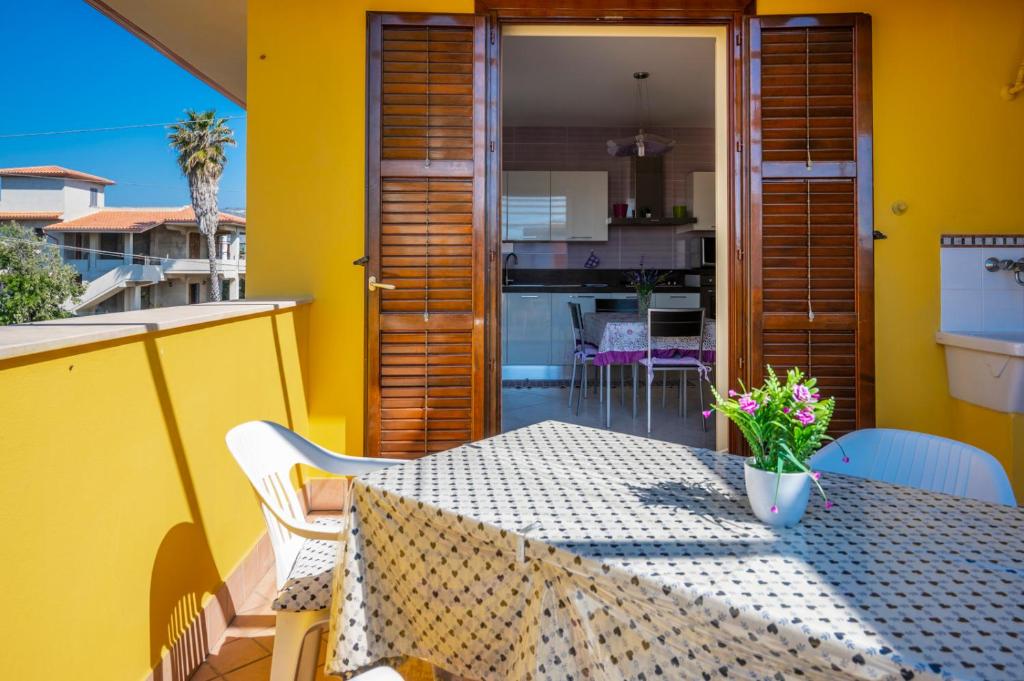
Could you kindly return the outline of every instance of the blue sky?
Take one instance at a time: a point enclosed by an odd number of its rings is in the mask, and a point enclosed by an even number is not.
[[[0,136],[8,134],[168,122],[179,119],[186,108],[215,109],[222,115],[244,115],[244,110],[87,5],[83,0],[37,0],[5,4],[3,42],[5,53],[16,57],[6,60],[0,102]],[[176,165],[163,128],[144,128],[132,130],[0,139],[0,167],[55,164],[104,176],[118,182],[106,191],[108,206],[175,206],[189,203],[187,185]],[[245,119],[229,120],[239,145],[228,151],[229,159],[221,184],[220,201],[222,207],[245,207]]]

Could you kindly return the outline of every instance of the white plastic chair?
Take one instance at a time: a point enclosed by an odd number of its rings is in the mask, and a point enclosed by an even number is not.
[[[302,464],[337,475],[357,476],[402,463],[402,460],[354,457],[333,453],[309,441],[279,424],[266,421],[251,421],[235,427],[226,436],[227,445],[259,497],[276,561],[276,584],[279,592],[289,583],[296,584],[309,577],[294,577],[292,573],[303,550],[314,544],[338,541],[340,528],[307,521],[290,477],[295,466]],[[328,608],[292,611],[278,609],[270,681],[293,681],[298,678],[303,641],[310,630],[327,622]],[[390,667],[378,667],[354,678],[360,681],[401,681],[401,676]],[[302,673],[315,669],[315,654],[310,664],[303,655]],[[330,579],[316,581],[317,588],[329,588]],[[321,546],[318,555],[326,553]]]
[[[954,440],[932,435],[895,429],[863,429],[846,434],[824,448],[811,459],[812,468],[825,472],[834,472],[897,484],[989,502],[1016,506],[1015,496],[1004,469],[994,457],[980,449]],[[843,463],[844,450],[850,461]]]

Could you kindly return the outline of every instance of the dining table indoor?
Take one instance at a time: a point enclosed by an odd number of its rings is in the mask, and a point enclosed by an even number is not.
[[[637,312],[593,312],[584,315],[584,341],[597,349],[592,363],[605,374],[603,380],[605,415],[605,426],[610,428],[612,417],[611,402],[612,366],[632,365],[635,373],[637,363],[648,355],[647,320],[638,317]],[[696,337],[658,337],[651,339],[652,353],[656,358],[687,357],[701,358],[708,366],[714,366],[716,354],[716,324],[713,318],[705,317],[703,339],[699,342]],[[634,418],[636,414],[636,398],[634,389]]]

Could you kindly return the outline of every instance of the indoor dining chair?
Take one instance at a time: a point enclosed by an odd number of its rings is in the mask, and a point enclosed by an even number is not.
[[[652,386],[657,372],[676,371],[680,372],[683,417],[686,417],[686,379],[689,372],[697,372],[697,384],[702,412],[704,408],[703,380],[707,380],[710,369],[704,362],[704,325],[705,321],[703,309],[653,309],[648,309],[647,340],[647,355],[639,361],[639,365],[645,368],[647,401],[647,433],[652,431]],[[697,337],[697,356],[656,357],[654,351],[654,339],[667,337]],[[705,418],[701,424],[706,433],[707,423]]]
[[[295,465],[306,465],[335,475],[357,476],[404,462],[391,459],[354,457],[333,453],[313,443],[279,424],[267,421],[251,421],[232,428],[225,437],[228,447],[258,496],[275,557],[277,597],[272,606],[276,613],[275,632],[270,681],[290,681],[312,679],[317,652],[303,654],[303,642],[308,632],[328,622],[332,576],[337,555],[337,544],[342,526],[337,518],[307,521],[290,477]],[[352,678],[361,681],[401,681],[401,676],[391,668],[379,667]]]
[[[573,354],[573,363],[568,404],[571,409],[574,390],[576,385],[577,369],[578,364],[582,369],[579,393],[577,400],[576,414],[579,414],[581,401],[586,395],[588,387],[588,368],[592,364],[598,349],[593,344],[585,342],[582,306],[578,303],[569,301],[568,304],[570,311],[571,330],[574,343]],[[599,370],[599,385],[603,384],[601,379],[603,375]],[[603,395],[603,391],[599,390],[599,395]]]
[[[895,429],[863,429],[846,434],[824,447],[810,460],[813,469],[892,483],[984,501],[1014,506],[1016,502],[1009,480],[1001,464],[991,455],[975,447],[950,439],[928,434]],[[849,461],[843,461],[844,452]]]

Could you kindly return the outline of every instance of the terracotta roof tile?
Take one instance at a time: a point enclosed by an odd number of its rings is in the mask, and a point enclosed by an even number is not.
[[[164,224],[196,224],[195,214],[191,206],[177,209],[145,208],[114,208],[102,209],[76,219],[49,225],[45,229],[49,232],[130,232],[137,233],[144,232]],[[220,225],[232,225],[243,226],[247,223],[244,218],[221,212],[219,220]]]
[[[69,179],[76,179],[106,185],[114,185],[114,181],[95,175],[54,165],[7,168],[0,168],[0,177],[6,176],[39,177]]]
[[[58,212],[44,211],[0,211],[0,222],[24,220],[31,220],[35,221],[42,220],[52,221],[61,219],[62,213]]]

